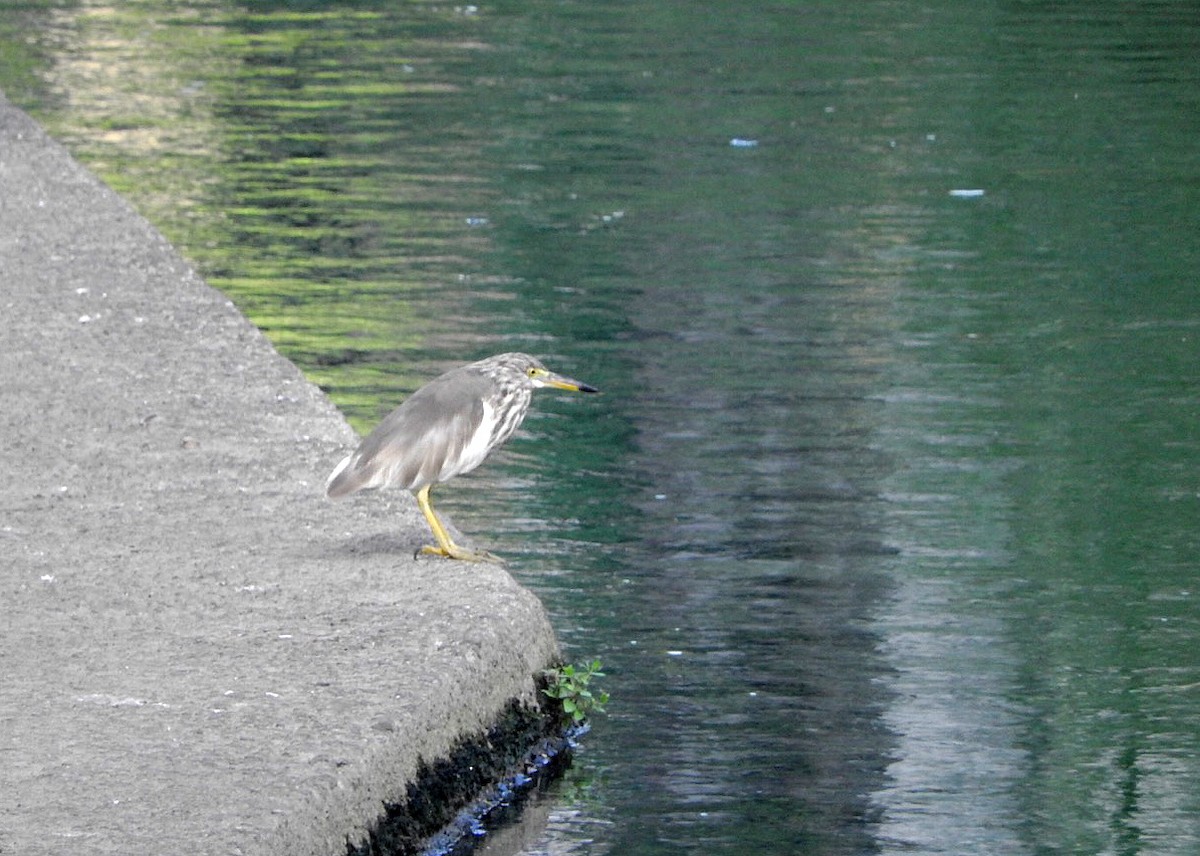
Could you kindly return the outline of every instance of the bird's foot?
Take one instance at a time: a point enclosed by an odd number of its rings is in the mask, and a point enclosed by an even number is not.
[[[504,565],[505,563],[503,559],[489,552],[470,550],[451,544],[448,548],[425,546],[416,551],[414,558],[422,554],[436,556],[444,558],[470,562],[483,562]]]

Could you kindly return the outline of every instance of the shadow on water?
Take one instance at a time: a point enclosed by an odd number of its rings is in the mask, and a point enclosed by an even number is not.
[[[545,393],[509,450],[441,494],[461,529],[512,559],[513,571],[547,601],[569,657],[603,659],[613,700],[568,774],[481,853],[1194,853],[1200,841],[1196,579],[1199,299],[1194,280],[1200,249],[1195,161],[1200,25],[1183,4],[957,4],[711,3],[568,3],[194,4],[121,6],[4,3],[2,84],[169,234],[365,430],[406,393],[450,364],[504,350],[524,349],[607,392],[588,399]]]

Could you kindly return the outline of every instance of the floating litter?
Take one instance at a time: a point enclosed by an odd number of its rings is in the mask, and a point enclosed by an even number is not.
[[[953,189],[949,191],[949,196],[957,198],[977,198],[985,195],[985,190],[981,189]]]
[[[741,148],[751,148],[759,146],[758,140],[754,139],[739,138],[735,137],[730,140],[730,146]]]

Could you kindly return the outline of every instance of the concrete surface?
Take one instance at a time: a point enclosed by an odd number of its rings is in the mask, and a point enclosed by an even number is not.
[[[374,494],[332,504],[323,497],[323,478],[357,439],[333,406],[220,294],[207,286],[160,235],[0,94],[0,854],[336,854],[361,841],[389,803],[399,801],[421,760],[442,758],[458,738],[484,730],[514,698],[533,698],[533,675],[557,657],[557,644],[541,603],[500,568],[410,557],[428,535],[408,493]]]

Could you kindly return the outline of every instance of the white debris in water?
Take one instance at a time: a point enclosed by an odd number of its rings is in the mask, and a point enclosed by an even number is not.
[[[977,198],[985,195],[985,190],[981,189],[953,189],[949,191],[949,196],[957,198]]]

